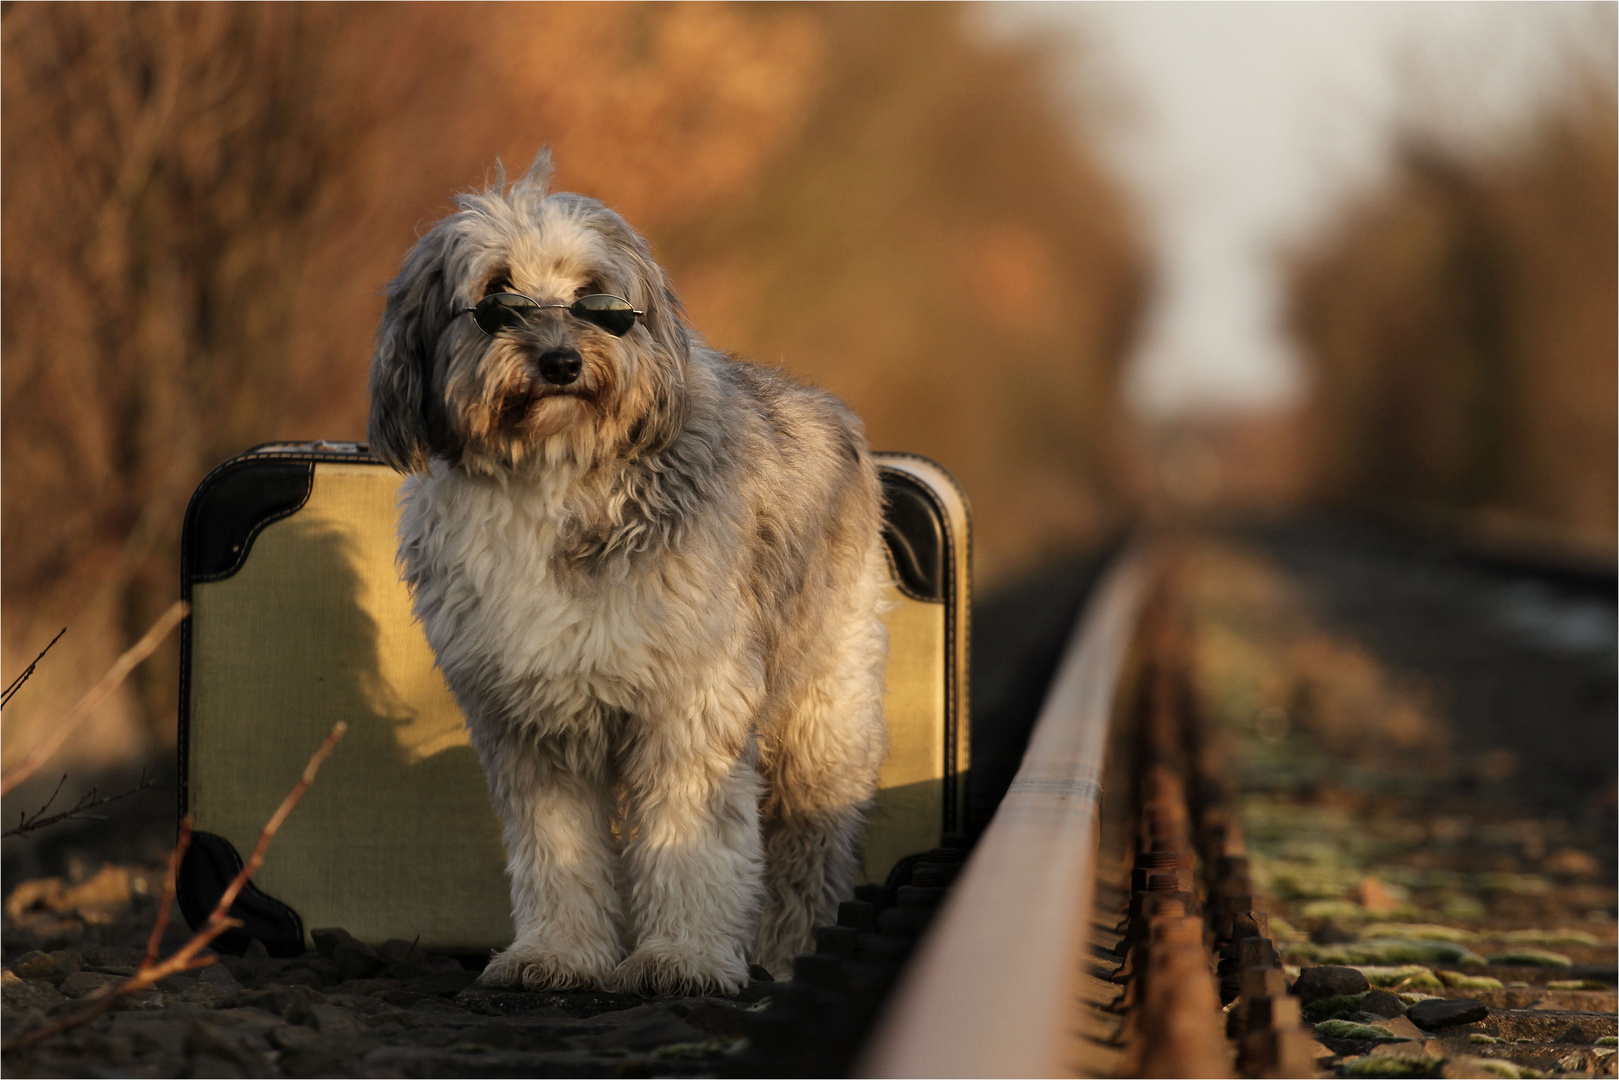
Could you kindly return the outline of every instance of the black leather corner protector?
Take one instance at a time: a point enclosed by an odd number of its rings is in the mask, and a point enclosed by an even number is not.
[[[245,924],[225,931],[212,944],[218,952],[241,956],[252,940],[262,941],[271,957],[292,957],[305,953],[303,924],[296,911],[262,891],[249,880],[231,906],[229,915]],[[193,930],[201,929],[227,886],[243,866],[242,858],[229,841],[215,834],[194,831],[177,877],[177,898],[187,922]]]
[[[207,581],[229,577],[244,563],[257,532],[265,525],[297,510],[307,499],[312,486],[313,464],[306,460],[251,459],[230,463],[207,478],[196,492],[187,511],[184,540],[187,550],[185,563],[188,581]]]
[[[884,470],[881,476],[885,503],[884,537],[903,590],[919,599],[938,602],[945,599],[945,534],[941,511],[922,485],[904,474]]]

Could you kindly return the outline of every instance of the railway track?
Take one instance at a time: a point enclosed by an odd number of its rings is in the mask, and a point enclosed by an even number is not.
[[[1221,633],[1205,595],[1222,568],[1162,545],[1124,554],[1098,586],[1068,644],[1016,778],[976,847],[931,852],[844,907],[753,1030],[753,1043],[732,1074],[902,1076],[1484,1076],[1613,1075],[1615,1006],[1612,885],[1566,885],[1590,903],[1583,928],[1539,926],[1546,910],[1501,903],[1492,911],[1455,905],[1438,914],[1400,884],[1366,877],[1322,902],[1278,876],[1276,851],[1335,842],[1302,806],[1293,827],[1277,827],[1275,793],[1245,783],[1276,748],[1276,720],[1261,706],[1258,741],[1224,729],[1209,688],[1209,642]],[[1432,838],[1456,827],[1454,799],[1447,818],[1402,852],[1406,862],[1433,864]],[[1392,808],[1423,813],[1410,799]],[[1563,850],[1564,869],[1581,859]]]
[[[225,959],[211,980],[165,983],[145,1003],[6,1061],[7,1075],[177,1075],[229,1066],[241,1075],[464,1076],[1467,1076],[1614,1075],[1615,913],[1612,788],[1567,763],[1611,733],[1613,648],[1600,634],[1569,652],[1614,604],[1601,581],[1566,594],[1503,577],[1498,598],[1460,610],[1497,585],[1463,575],[1435,595],[1432,569],[1386,561],[1332,578],[1319,537],[1294,549],[1296,574],[1259,547],[1193,538],[1121,552],[1092,587],[1061,651],[1017,772],[984,832],[902,860],[885,885],[862,887],[784,983],[754,982],[738,999],[637,999],[607,994],[540,994],[469,987],[473,972],[427,969],[411,958],[355,981],[330,957]],[[1521,691],[1517,711],[1458,734],[1444,718],[1468,707],[1385,660],[1289,590],[1313,574],[1395,627],[1421,626],[1420,646],[1436,635],[1420,610],[1385,611],[1403,590],[1461,620],[1445,629],[1454,677],[1479,682],[1478,666]],[[6,1030],[121,972],[143,934],[143,914],[129,925],[48,938],[6,924]],[[1564,652],[1512,653],[1532,625]],[[1493,610],[1508,636],[1468,638]],[[1526,723],[1521,702],[1542,699],[1557,707]],[[1587,726],[1559,727],[1555,716],[1583,708]],[[1367,579],[1391,595],[1367,598]]]

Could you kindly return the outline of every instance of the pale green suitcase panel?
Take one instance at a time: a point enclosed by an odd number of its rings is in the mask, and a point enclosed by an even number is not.
[[[193,585],[189,789],[197,829],[220,834],[245,854],[334,721],[347,721],[350,730],[272,846],[256,879],[261,889],[297,910],[306,928],[341,926],[365,941],[420,937],[424,947],[479,949],[509,943],[512,932],[500,829],[459,711],[436,668],[394,566],[397,475],[379,466],[318,463],[304,508],[260,531],[242,568],[227,579]]]
[[[255,881],[264,892],[297,912],[305,931],[339,925],[363,940],[418,939],[425,949],[481,951],[506,946],[513,936],[500,830],[462,716],[439,673],[395,566],[398,474],[354,451],[348,455],[314,454],[306,498],[295,508],[246,536],[235,568],[212,577],[192,575],[182,723],[185,798],[198,830],[222,836],[244,857],[332,723],[346,721],[350,731],[275,840]],[[934,596],[891,585],[886,708],[891,746],[867,829],[864,880],[881,881],[897,858],[938,845],[942,832],[960,830],[966,768],[967,511],[949,476],[930,462],[904,455],[878,455],[885,470],[905,474],[942,515],[941,583]]]

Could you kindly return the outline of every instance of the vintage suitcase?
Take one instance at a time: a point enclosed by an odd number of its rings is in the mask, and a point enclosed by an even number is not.
[[[247,925],[220,941],[233,952],[257,937],[276,955],[302,952],[309,928],[342,927],[367,942],[403,938],[436,950],[478,952],[506,945],[512,936],[500,827],[457,706],[443,682],[395,567],[397,494],[402,479],[357,443],[263,445],[218,467],[199,485],[186,514],[182,544],[182,592],[193,608],[183,628],[179,724],[179,812],[195,815],[195,837],[181,874],[179,900],[189,922],[199,926],[331,724],[344,719],[349,732],[272,845],[254,883],[232,910]],[[966,829],[969,514],[962,494],[944,470],[920,456],[885,454],[879,456],[887,509],[886,537],[893,573],[886,711],[892,742],[866,836],[865,878],[879,882],[899,857],[938,845],[943,834]]]

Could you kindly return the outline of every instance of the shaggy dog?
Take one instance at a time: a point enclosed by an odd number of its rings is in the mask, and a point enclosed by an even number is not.
[[[781,977],[847,893],[856,863],[861,822],[886,748],[880,696],[886,641],[879,615],[886,570],[878,476],[858,420],[833,397],[708,348],[686,323],[678,297],[642,239],[614,212],[589,197],[547,191],[551,159],[543,152],[523,179],[456,198],[458,209],[417,241],[388,290],[371,371],[370,447],[409,478],[401,491],[400,561],[428,640],[465,717],[504,828],[516,939],[487,965],[484,982],[540,988],[602,987],[646,993],[734,992],[748,981],[750,960]]]

